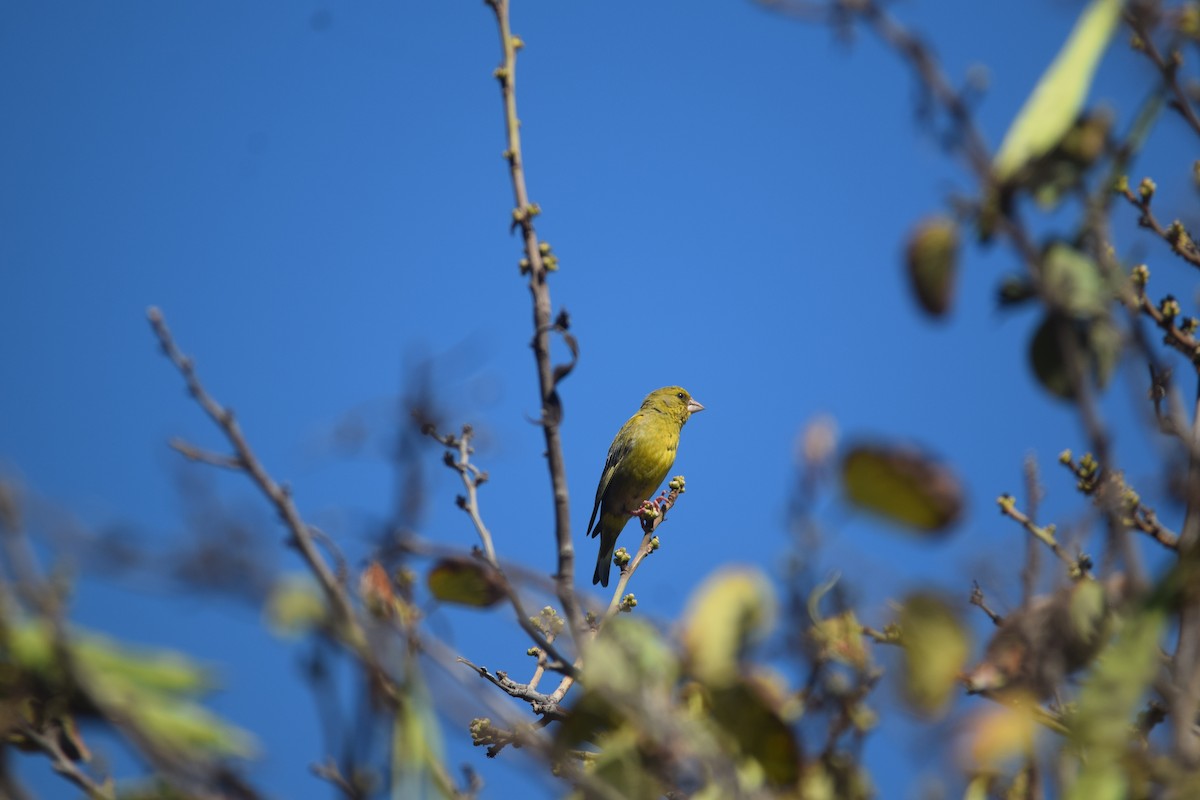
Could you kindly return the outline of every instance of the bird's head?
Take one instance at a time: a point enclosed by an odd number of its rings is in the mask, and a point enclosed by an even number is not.
[[[682,426],[687,421],[691,414],[704,410],[704,406],[693,399],[686,389],[678,386],[670,386],[658,389],[648,395],[642,403],[642,409],[650,409],[667,414],[677,419]]]

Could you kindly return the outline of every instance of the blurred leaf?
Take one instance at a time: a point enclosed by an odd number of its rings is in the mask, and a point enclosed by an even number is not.
[[[397,615],[398,601],[391,580],[383,566],[377,561],[371,561],[361,574],[359,581],[359,595],[369,613],[373,616],[380,619],[390,619]]]
[[[1036,330],[1030,344],[1029,355],[1034,374],[1043,387],[1053,395],[1065,399],[1073,399],[1072,385],[1061,345],[1060,335],[1072,336],[1084,366],[1097,386],[1103,389],[1110,380],[1119,360],[1122,346],[1121,334],[1112,321],[1103,316],[1087,322],[1069,320],[1049,313]]]
[[[831,660],[846,664],[858,670],[864,669],[869,664],[869,654],[864,641],[862,626],[852,610],[847,610],[821,620],[814,618],[813,625],[808,634],[817,651],[816,656],[818,660]]]
[[[959,239],[957,222],[953,219],[940,214],[923,219],[911,232],[906,249],[906,262],[910,284],[921,307],[932,317],[942,317],[948,310],[952,300],[956,282]]]
[[[772,626],[775,614],[775,597],[768,580],[760,571],[745,567],[726,567],[708,578],[692,594],[684,619],[683,641],[692,674],[711,687],[731,683],[738,677],[739,661],[743,650],[750,642],[766,634]]]
[[[658,690],[664,693],[675,684],[680,671],[677,657],[665,643],[663,635],[650,624],[627,615],[616,617],[606,624],[588,649],[583,668],[584,682],[591,690],[629,693],[632,689],[642,692]]]
[[[253,736],[225,722],[189,698],[213,687],[212,672],[179,653],[158,649],[134,648],[102,636],[77,629],[69,630],[65,643],[74,675],[85,695],[64,684],[65,678],[58,660],[54,635],[49,626],[40,622],[22,622],[9,627],[7,642],[12,665],[38,684],[47,696],[38,698],[38,705],[57,708],[51,713],[62,716],[70,706],[82,715],[95,715],[95,703],[116,719],[128,721],[148,737],[152,746],[194,759],[253,756],[257,748]],[[82,741],[68,741],[74,746]]]
[[[1093,642],[1099,637],[1103,635],[1105,622],[1107,618],[1108,606],[1103,586],[1094,579],[1087,578],[1078,581],[1073,585],[1069,596],[1068,613],[1071,623],[1072,635],[1082,641]]]
[[[1056,242],[1047,247],[1042,266],[1042,281],[1047,297],[1063,312],[1078,318],[1086,319],[1095,317],[1105,312],[1111,299],[1111,293],[1105,285],[1097,265],[1089,256],[1062,242]]]
[[[924,715],[938,715],[944,712],[959,685],[958,679],[967,662],[971,647],[970,637],[962,621],[946,601],[930,594],[918,593],[907,597],[903,602],[899,618],[904,669],[903,696],[912,708]]]
[[[445,767],[444,741],[434,702],[415,659],[410,658],[407,663],[402,701],[398,705],[393,724],[391,771],[392,780],[391,795],[394,799],[437,796],[449,799],[458,797]]]
[[[427,585],[434,597],[442,601],[479,608],[491,607],[505,597],[504,580],[490,565],[476,559],[464,558],[446,558],[438,561],[427,575]]]
[[[996,771],[1006,763],[1024,756],[1031,751],[1036,727],[1034,712],[1035,704],[1027,699],[1021,702],[1015,701],[1002,705],[991,705],[983,708],[974,714],[967,724],[967,734],[970,741],[969,756],[972,763],[972,771]]]
[[[557,727],[556,744],[560,751],[577,747],[586,742],[598,742],[603,735],[616,729],[623,724],[623,715],[614,707],[610,694],[598,691],[593,691],[585,685],[584,690],[572,707],[569,716]]]
[[[1084,679],[1078,702],[1078,710],[1071,723],[1072,737],[1086,755],[1076,781],[1066,793],[1067,800],[1116,800],[1128,796],[1129,772],[1123,761],[1135,715],[1145,693],[1160,669],[1160,648],[1168,626],[1168,608],[1173,601],[1173,574],[1169,573],[1150,600],[1136,613],[1121,623],[1114,638],[1095,660],[1093,667]]]
[[[995,158],[993,166],[997,179],[1002,182],[1008,180],[1033,159],[1040,157],[1061,141],[1083,107],[1097,65],[1109,41],[1121,12],[1122,0],[1093,0],[1083,12],[1055,59],[1043,75],[1011,125]]]
[[[592,768],[591,776],[612,790],[615,796],[625,798],[658,798],[664,796],[664,787],[655,777],[655,765],[648,760],[642,749],[638,733],[632,727],[622,727],[604,736],[598,743],[601,748]],[[575,796],[589,798],[594,795],[585,792]]]
[[[154,747],[169,750],[193,760],[200,758],[253,757],[257,751],[257,744],[251,734],[225,722],[199,705],[187,702],[174,702],[164,697],[134,693],[126,695],[114,704],[142,730],[150,736]]]
[[[895,522],[926,533],[943,532],[959,519],[963,505],[962,488],[957,478],[949,468],[912,448],[890,445],[860,445],[849,450],[842,459],[842,483],[848,499],[855,504]]]
[[[308,574],[292,574],[278,579],[272,587],[266,605],[265,613],[270,630],[278,637],[296,638],[325,625],[329,617],[326,601],[322,591]]]
[[[999,307],[1003,308],[1020,305],[1037,297],[1037,292],[1035,287],[1025,276],[1009,275],[1003,278],[997,290],[997,302]]]
[[[744,756],[752,759],[761,767],[765,781],[776,786],[795,784],[800,775],[800,742],[780,711],[782,699],[770,692],[768,687],[754,680],[743,679],[732,684],[710,690],[712,716],[722,731],[732,739],[739,752]]]
[[[104,637],[72,634],[72,656],[76,668],[86,668],[91,674],[103,676],[106,681],[118,680],[122,683],[135,686],[141,691],[153,691],[176,695],[195,695],[212,688],[216,684],[212,673],[181,654],[160,650],[130,649]]]
[[[1058,144],[1047,153],[1029,163],[1016,180],[1029,190],[1040,207],[1047,209],[1055,208],[1067,193],[1082,185],[1086,171],[1108,150],[1109,134],[1114,120],[1112,112],[1104,107],[1093,111],[1080,114]]]
[[[987,773],[975,776],[971,779],[963,796],[963,800],[988,800],[989,796],[989,785],[993,777]]]
[[[67,644],[74,667],[81,670],[92,680],[134,686],[140,691],[179,695],[195,695],[210,689],[215,685],[212,672],[179,653],[161,649],[129,647],[107,637],[73,628],[68,634]],[[25,621],[8,628],[8,652],[13,664],[23,671],[37,676],[40,680],[52,683],[62,679],[52,631],[45,623]]]
[[[868,774],[862,767],[858,759],[835,753],[829,753],[816,760],[811,760],[803,766],[802,777],[798,797],[804,800],[866,800],[880,796],[873,786]],[[789,794],[782,797],[790,798],[794,796]]]

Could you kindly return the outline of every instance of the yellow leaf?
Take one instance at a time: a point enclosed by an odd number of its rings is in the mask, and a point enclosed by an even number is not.
[[[1032,711],[1036,704],[1026,701],[1004,706],[997,705],[984,708],[971,719],[967,730],[970,741],[969,755],[973,768],[982,771],[995,771],[1004,764],[1029,753],[1033,745],[1035,722]]]
[[[922,714],[935,715],[944,711],[958,685],[958,679],[970,655],[970,640],[961,619],[944,600],[929,594],[919,593],[905,598],[900,616],[901,642],[904,654],[904,697],[913,708]]]
[[[740,655],[746,644],[769,631],[775,614],[775,597],[767,578],[759,571],[744,567],[730,567],[708,578],[692,595],[685,617],[683,640],[693,675],[709,685],[725,685],[737,678]]]
[[[910,284],[922,309],[934,317],[941,317],[947,312],[952,301],[957,275],[957,263],[959,243],[958,226],[955,220],[943,215],[935,215],[922,220],[910,233],[905,253],[905,258]]]
[[[847,610],[824,619],[814,620],[808,635],[817,649],[817,657],[822,660],[832,660],[849,665],[857,669],[863,669],[869,664],[869,655],[863,639],[863,627],[852,610]]]
[[[842,461],[842,483],[848,499],[856,505],[881,515],[893,521],[924,532],[940,532],[951,526],[959,517],[963,504],[962,490],[958,479],[948,467],[913,449],[891,445],[860,445],[847,452]]]
[[[996,178],[1001,181],[1009,179],[1031,160],[1045,154],[1059,142],[1075,121],[1084,103],[1097,65],[1112,35],[1122,9],[1122,0],[1093,0],[1081,15],[1059,53],[1043,75],[1011,125],[998,152],[993,165]]]
[[[328,619],[328,606],[320,589],[309,575],[287,575],[278,580],[272,588],[266,604],[265,614],[268,625],[274,634],[281,637],[298,637],[324,625]]]
[[[447,558],[439,561],[427,575],[427,584],[434,597],[441,601],[481,608],[491,607],[505,597],[503,579],[493,568],[479,560],[463,558]]]

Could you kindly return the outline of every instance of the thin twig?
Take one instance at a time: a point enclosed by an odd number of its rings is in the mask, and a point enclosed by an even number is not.
[[[503,671],[490,672],[487,668],[476,665],[465,658],[459,657],[457,660],[474,671],[480,676],[513,697],[527,702],[535,713],[553,720],[560,720],[565,719],[565,714],[559,709],[557,701],[547,694],[539,692],[533,687],[528,684],[521,684],[514,681]]]
[[[1025,530],[1051,550],[1067,567],[1072,577],[1078,577],[1086,568],[1085,559],[1073,559],[1065,552],[1055,537],[1055,525],[1038,526],[1025,514],[1016,507],[1014,498],[1010,495],[1003,495],[998,498],[997,502],[1002,514],[1018,522]]]
[[[367,796],[359,787],[352,783],[343,775],[335,762],[331,758],[320,764],[310,764],[310,770],[313,775],[331,784],[351,800],[361,800]]]
[[[180,372],[191,395],[222,432],[234,450],[237,462],[275,507],[291,534],[293,542],[316,577],[331,604],[346,637],[358,650],[362,650],[365,638],[344,586],[338,582],[333,572],[317,550],[312,532],[299,513],[289,490],[274,481],[257,457],[244,435],[231,409],[223,406],[208,393],[197,375],[193,361],[178,348],[160,310],[151,306],[146,314],[164,353]]]
[[[458,498],[458,506],[468,513],[484,548],[484,560],[495,569],[505,594],[513,608],[519,625],[533,640],[535,644],[554,660],[545,662],[547,667],[568,674],[573,674],[576,668],[534,624],[526,610],[515,587],[505,572],[496,555],[492,536],[482,518],[478,500],[478,487],[487,480],[488,475],[469,460],[473,450],[469,444],[474,432],[470,425],[464,425],[459,436],[439,434],[432,426],[426,426],[425,432],[448,448],[445,464],[459,474],[467,494]]]
[[[1189,581],[1179,612],[1179,636],[1172,664],[1174,687],[1170,713],[1175,754],[1187,765],[1194,766],[1200,762],[1200,737],[1196,736],[1195,721],[1200,710],[1200,608],[1200,593],[1194,581]],[[1200,460],[1192,456],[1189,460],[1186,497],[1186,509],[1179,545],[1181,563],[1194,569],[1200,557]],[[1191,434],[1194,452],[1200,445],[1200,385],[1198,385],[1195,399]]]
[[[665,519],[667,513],[674,505],[685,490],[685,482],[683,476],[678,476],[671,480],[671,489],[655,502],[658,512],[655,516],[641,516],[643,532],[643,537],[636,553],[628,564],[621,567],[620,574],[608,607],[602,621],[609,620],[626,607],[624,592],[630,580],[644,559],[657,549],[656,531]]]
[[[1200,135],[1200,119],[1192,105],[1187,92],[1179,81],[1179,68],[1182,64],[1182,57],[1177,49],[1172,49],[1169,59],[1165,58],[1159,50],[1150,32],[1139,15],[1129,12],[1125,18],[1138,37],[1138,47],[1153,63],[1162,76],[1164,88],[1173,96],[1169,103],[1170,107],[1177,111],[1197,135]]]
[[[1151,184],[1144,182],[1136,195],[1126,181],[1118,183],[1117,192],[1140,212],[1138,220],[1139,226],[1150,230],[1166,243],[1175,254],[1193,266],[1200,267],[1200,249],[1180,221],[1176,220],[1164,227],[1152,211],[1151,203],[1154,192],[1150,188]]]
[[[243,470],[245,466],[237,457],[214,453],[195,446],[175,436],[167,444],[172,448],[191,461],[237,471]]]
[[[57,732],[53,730],[43,733],[27,723],[21,722],[19,727],[23,736],[34,744],[43,752],[50,757],[54,770],[81,789],[93,800],[115,800],[116,796],[114,788],[108,780],[103,786],[81,770],[72,759],[65,754],[57,740]]]
[[[980,608],[989,618],[995,627],[1003,623],[1003,616],[996,612],[987,605],[983,591],[977,582],[974,582],[969,600],[970,604]],[[1028,605],[1029,601],[1027,598],[1024,603]],[[1034,545],[1033,549],[1037,549]]]
[[[526,183],[516,96],[516,55],[523,43],[511,31],[508,0],[487,0],[495,15],[501,42],[502,60],[495,72],[502,93],[507,147],[505,154],[508,163],[515,204],[512,214],[513,224],[521,229],[533,307],[534,327],[533,347],[537,368],[542,409],[541,422],[553,495],[557,556],[556,591],[567,618],[573,638],[582,630],[582,618],[574,588],[575,554],[572,540],[568,483],[559,427],[563,407],[556,386],[569,370],[555,369],[551,361],[550,336],[556,326],[552,321],[552,306],[547,278],[549,269],[533,221],[540,209],[530,201]]]
[[[1032,539],[1026,539],[1026,560],[1021,574],[1022,596],[1022,605],[1027,605],[1032,600],[1036,587],[1040,563],[1041,550]],[[1027,514],[1031,521],[1036,520],[1038,507],[1043,494],[1039,479],[1037,461],[1033,454],[1029,453],[1026,457],[1024,467],[1026,490],[1026,498]],[[977,604],[987,612],[995,624],[999,624],[995,615],[982,604],[982,593],[977,584],[971,598],[973,603],[977,591],[980,600]]]

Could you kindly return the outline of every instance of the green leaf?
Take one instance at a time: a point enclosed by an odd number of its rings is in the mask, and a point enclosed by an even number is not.
[[[795,784],[800,776],[799,739],[780,713],[779,700],[758,681],[743,679],[731,685],[711,690],[711,707],[713,717],[722,732],[732,737],[739,752],[757,763],[766,781],[775,786]]]
[[[584,682],[591,690],[629,693],[634,686],[638,692],[660,691],[664,696],[677,679],[680,670],[677,655],[665,644],[663,634],[647,622],[624,615],[613,619],[604,626],[600,634],[588,648],[588,655],[583,668]]]
[[[1085,678],[1079,699],[1078,711],[1071,725],[1072,737],[1086,756],[1077,780],[1065,795],[1069,800],[1116,800],[1127,796],[1129,772],[1122,759],[1129,742],[1130,727],[1143,696],[1160,668],[1160,649],[1168,623],[1168,616],[1161,604],[1152,601],[1123,623],[1110,645],[1102,651],[1089,675]]]
[[[173,751],[194,758],[252,757],[257,748],[252,735],[228,723],[189,698],[213,687],[212,672],[181,654],[168,650],[132,647],[100,635],[74,628],[67,631],[65,644],[76,677],[90,700],[83,713],[94,713],[93,701],[118,719],[127,719],[151,739],[156,748]],[[39,622],[21,622],[10,628],[7,642],[14,667],[38,679],[49,692],[66,692],[69,687],[59,685],[63,678],[55,649],[54,635],[48,626]]]
[[[1110,319],[1104,316],[1085,322],[1074,321],[1048,313],[1030,340],[1029,356],[1032,368],[1039,383],[1052,394],[1063,399],[1073,399],[1073,391],[1067,360],[1062,348],[1062,335],[1074,337],[1076,351],[1083,360],[1083,366],[1097,386],[1102,389],[1107,385],[1118,363],[1122,347],[1121,333]]]
[[[440,797],[449,800],[458,796],[445,765],[444,741],[434,699],[415,658],[407,658],[402,700],[398,706],[393,723],[392,756],[391,771],[392,776],[391,797],[396,799],[417,797],[428,798]]]
[[[251,734],[227,723],[201,706],[187,702],[172,702],[165,697],[130,694],[120,706],[121,711],[152,739],[156,748],[168,749],[191,759],[200,757],[217,758],[235,757],[248,758],[255,756],[258,749],[255,739]]]
[[[329,616],[328,607],[322,591],[312,578],[305,574],[283,576],[273,585],[265,609],[268,626],[275,635],[282,637],[298,637],[326,624]]]
[[[1122,0],[1093,0],[1083,12],[1057,56],[1043,75],[1012,123],[995,158],[993,168],[997,179],[1003,182],[1012,177],[1030,161],[1046,153],[1060,141],[1074,123],[1082,108],[1091,84],[1095,70],[1116,26],[1122,7]]]
[[[1088,319],[1098,316],[1106,311],[1112,296],[1101,275],[1098,266],[1089,256],[1062,242],[1055,242],[1048,247],[1043,258],[1042,269],[1042,282],[1047,296],[1061,311],[1077,318]]]

